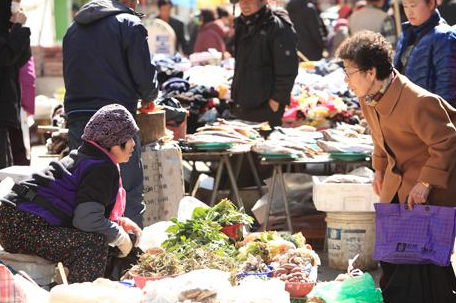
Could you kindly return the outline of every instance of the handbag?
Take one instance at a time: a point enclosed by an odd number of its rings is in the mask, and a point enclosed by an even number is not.
[[[409,209],[408,205],[397,203],[374,203],[376,214],[376,237],[375,248],[373,256],[374,259],[395,264],[432,264],[440,266],[449,266],[455,239],[456,209],[452,207],[448,207],[425,205],[415,205],[413,209]]]

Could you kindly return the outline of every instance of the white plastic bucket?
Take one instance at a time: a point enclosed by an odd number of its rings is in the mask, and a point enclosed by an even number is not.
[[[348,260],[359,254],[359,258],[355,262],[354,267],[364,270],[376,269],[379,263],[372,258],[375,245],[375,213],[371,212],[329,212],[326,217],[329,267],[340,270],[346,270],[348,266]]]

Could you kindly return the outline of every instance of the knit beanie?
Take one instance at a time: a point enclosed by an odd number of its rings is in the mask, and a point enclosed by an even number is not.
[[[112,104],[100,108],[91,118],[85,128],[81,139],[94,141],[104,148],[108,149],[116,145],[120,145],[126,142],[133,137],[139,130],[139,129],[132,115],[124,106],[117,104]]]

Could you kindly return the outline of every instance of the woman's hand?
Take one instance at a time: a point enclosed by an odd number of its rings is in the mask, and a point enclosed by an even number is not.
[[[426,203],[428,196],[430,192],[431,188],[421,183],[417,183],[412,189],[409,194],[408,196],[407,203],[410,208],[413,208],[414,203],[415,204],[422,204]]]
[[[141,228],[134,222],[130,219],[126,217],[121,217],[123,218],[119,218],[119,225],[128,233],[132,232],[133,233],[136,235],[136,241],[134,244],[134,245],[136,248],[139,243],[141,238],[142,232]]]
[[[26,15],[23,12],[21,8],[17,13],[13,14],[10,19],[10,22],[14,24],[19,24],[24,25],[26,23],[27,19]]]
[[[380,196],[380,194],[383,184],[384,175],[384,171],[376,171],[374,177],[373,184],[374,193],[375,191],[376,195]]]
[[[275,101],[274,99],[270,99],[269,102],[269,106],[273,112],[277,112],[279,109],[279,104],[280,106],[279,102]]]

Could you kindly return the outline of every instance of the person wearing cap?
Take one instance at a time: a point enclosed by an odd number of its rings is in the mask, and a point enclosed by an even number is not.
[[[81,145],[81,136],[87,123],[92,115],[103,106],[114,103],[122,104],[135,116],[139,100],[145,101],[152,101],[157,97],[156,67],[151,61],[151,55],[149,51],[147,30],[141,22],[142,15],[134,10],[137,5],[137,0],[94,0],[83,5],[76,15],[63,40],[63,73],[66,91],[64,101],[64,107],[67,118],[68,137],[70,151],[77,148]],[[129,162],[121,164],[121,173],[124,179],[128,203],[125,215],[142,227],[142,217],[145,207],[143,196],[143,173],[139,137],[135,136],[135,150]]]
[[[231,95],[234,105],[230,110],[237,118],[254,122],[268,122],[272,126],[280,126],[285,106],[290,103],[290,94],[298,72],[297,41],[296,34],[286,11],[282,10],[272,11],[265,0],[231,0],[232,3],[238,2],[242,13],[235,21],[235,68],[232,86]]]
[[[82,145],[60,161],[53,162],[42,172],[34,174],[30,179],[14,185],[11,192],[0,201],[0,245],[8,252],[35,255],[53,262],[62,262],[69,270],[68,280],[70,283],[91,281],[103,276],[110,246],[119,248],[119,257],[126,257],[136,243],[132,243],[128,233],[134,233],[139,242],[141,230],[134,222],[123,216],[126,205],[125,192],[119,170],[119,164],[127,162],[131,156],[135,146],[134,137],[139,129],[132,115],[121,105],[113,104],[102,107],[90,120],[84,130]]]

